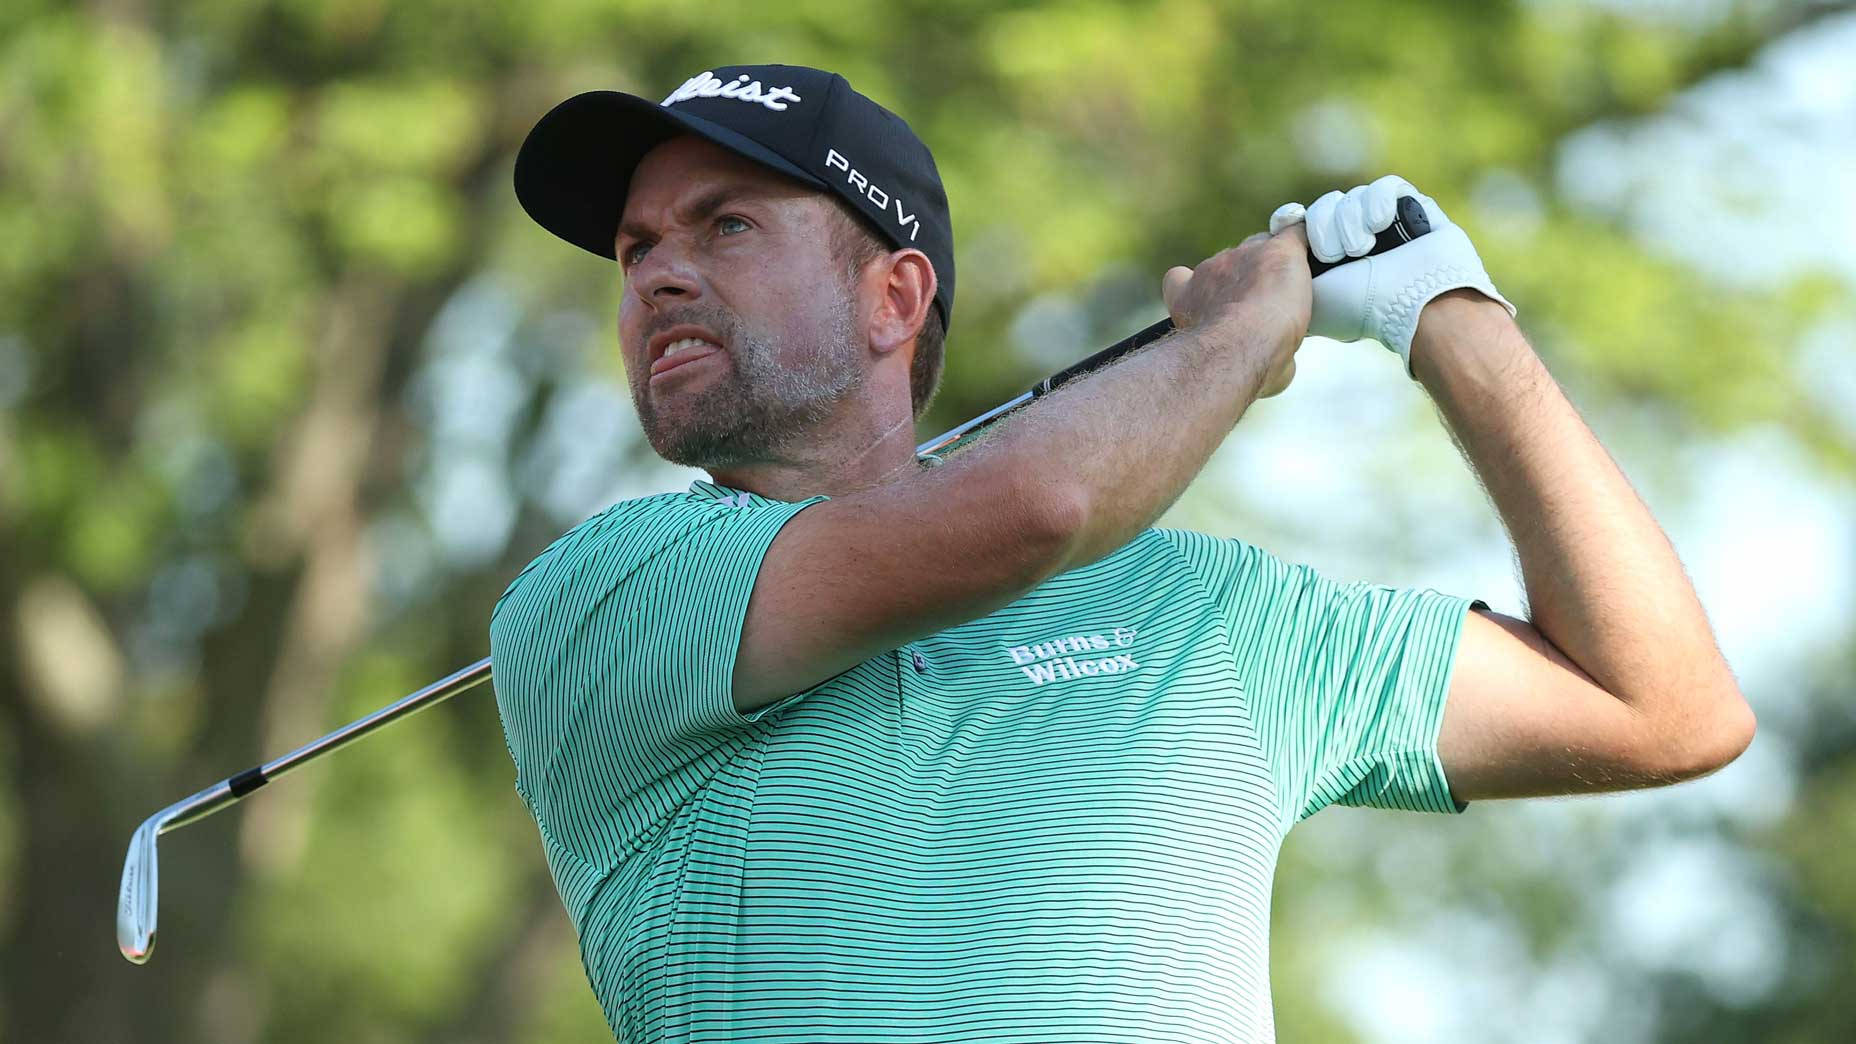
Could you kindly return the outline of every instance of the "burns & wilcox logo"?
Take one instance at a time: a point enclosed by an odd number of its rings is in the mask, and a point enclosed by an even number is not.
[[[1025,676],[1037,687],[1054,682],[1108,674],[1118,674],[1139,670],[1141,665],[1127,649],[1133,646],[1136,632],[1134,628],[1117,627],[1108,632],[1063,636],[1032,644],[1007,647],[1004,651]]]

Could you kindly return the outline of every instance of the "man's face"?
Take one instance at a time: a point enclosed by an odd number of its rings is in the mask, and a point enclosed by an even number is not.
[[[619,313],[620,338],[630,389],[644,431],[656,452],[669,461],[712,470],[783,458],[783,450],[829,419],[836,407],[863,384],[867,362],[853,291],[831,249],[832,205],[826,197],[699,138],[685,135],[648,152],[634,174],[614,245],[627,281]]]

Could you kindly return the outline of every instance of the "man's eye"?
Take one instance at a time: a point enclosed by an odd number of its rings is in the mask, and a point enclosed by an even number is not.
[[[739,226],[739,231],[744,231],[751,227],[744,219],[731,215],[718,219],[717,227],[724,234],[732,234],[731,226]]]
[[[624,251],[622,258],[627,266],[635,264],[642,260],[645,251],[649,249],[649,243],[635,243]]]

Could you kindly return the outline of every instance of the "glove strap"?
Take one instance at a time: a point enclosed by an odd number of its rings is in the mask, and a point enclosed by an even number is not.
[[[1409,378],[1417,381],[1412,369],[1410,348],[1423,306],[1442,293],[1459,288],[1474,289],[1502,305],[1513,317],[1518,310],[1497,291],[1485,271],[1479,265],[1474,268],[1448,266],[1427,270],[1421,278],[1405,285],[1396,296],[1386,301],[1378,311],[1382,324],[1379,330],[1380,340],[1399,355]],[[1452,225],[1433,231],[1432,236],[1453,234],[1462,238],[1462,231]]]

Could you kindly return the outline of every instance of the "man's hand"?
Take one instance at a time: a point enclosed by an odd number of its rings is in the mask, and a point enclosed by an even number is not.
[[[1442,293],[1461,287],[1476,290],[1515,315],[1515,308],[1496,290],[1466,234],[1450,220],[1437,203],[1394,174],[1345,192],[1331,191],[1305,209],[1298,203],[1285,204],[1270,217],[1272,232],[1304,224],[1313,255],[1328,263],[1352,256],[1361,259],[1332,269],[1313,281],[1311,334],[1349,342],[1364,337],[1379,340],[1403,359],[1408,376],[1416,380],[1411,358],[1411,343],[1425,304]],[[1425,210],[1432,232],[1383,254],[1361,257],[1373,248],[1375,235],[1394,222],[1398,197],[1412,195]]]
[[[1202,262],[1197,268],[1174,267],[1163,276],[1163,297],[1177,329],[1204,328],[1215,332],[1224,323],[1253,328],[1261,324],[1282,334],[1268,342],[1279,347],[1270,361],[1257,398],[1273,396],[1286,388],[1294,376],[1294,353],[1307,334],[1313,302],[1307,260],[1308,240],[1298,223],[1276,233],[1258,233]]]

